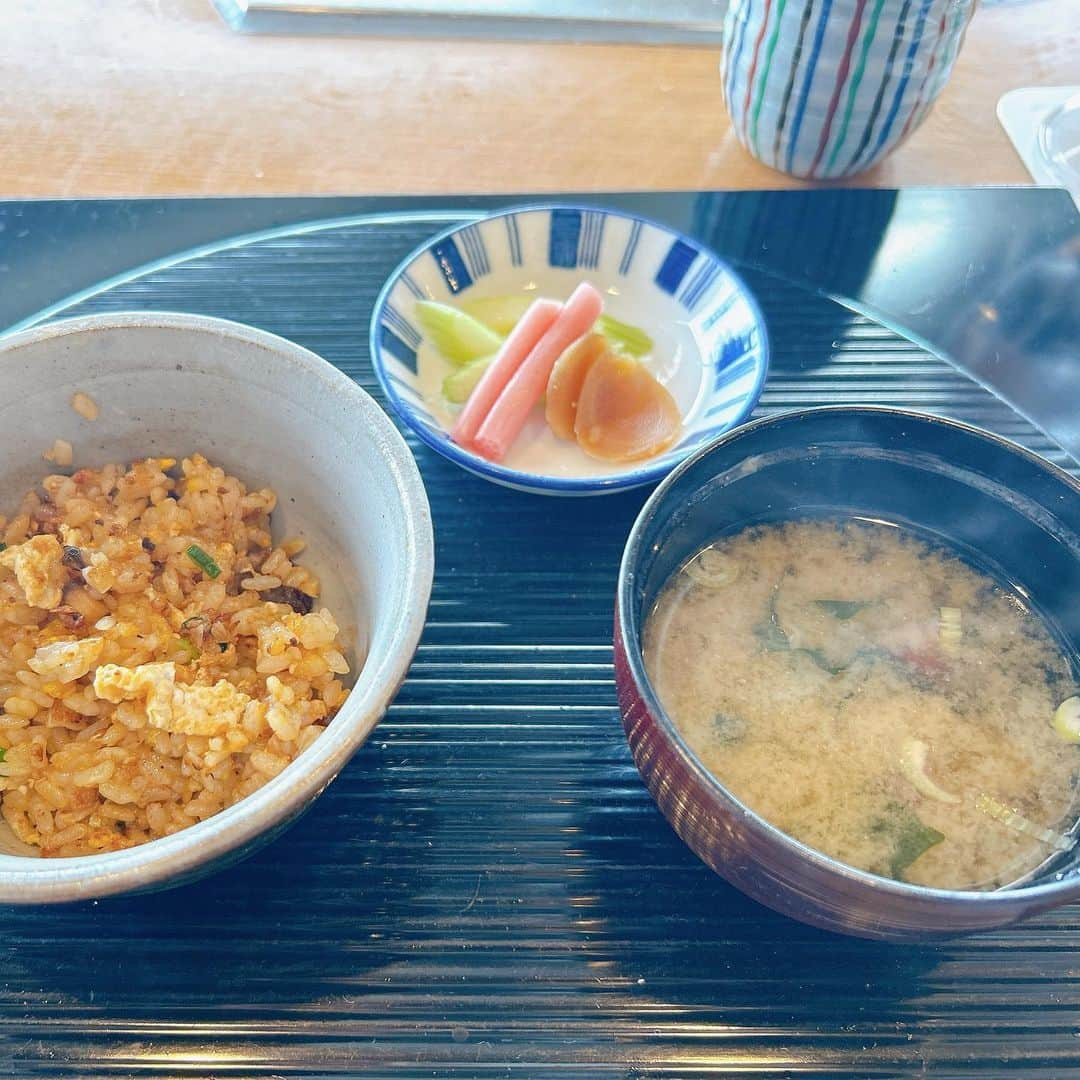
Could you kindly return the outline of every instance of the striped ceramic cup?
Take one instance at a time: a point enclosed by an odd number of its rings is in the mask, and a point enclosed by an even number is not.
[[[857,174],[884,157],[922,122],[948,78],[977,0],[730,0],[724,34],[723,89],[735,131],[741,143],[764,164],[795,176],[822,179]]]

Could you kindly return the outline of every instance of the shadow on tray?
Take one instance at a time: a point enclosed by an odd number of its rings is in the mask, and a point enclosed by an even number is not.
[[[425,802],[392,776],[395,752],[376,735],[298,823],[253,856],[210,877],[166,891],[68,905],[48,910],[49,938],[35,938],[32,926],[43,917],[39,908],[9,908],[0,914],[0,934],[20,941],[18,953],[6,957],[6,982],[17,972],[27,995],[47,994],[92,1005],[99,1011],[151,1008],[158,1017],[165,1005],[208,1012],[222,1007],[317,1001],[329,988],[362,981],[390,960],[390,951],[379,948],[377,938],[433,884],[426,877],[423,863],[406,850],[431,826]]]
[[[608,805],[585,810],[580,824],[585,872],[573,902],[581,948],[603,977],[625,988],[629,1003],[647,1029],[650,1018],[699,1017],[701,1024],[731,1026],[730,1035],[745,1026],[782,1024],[785,1016],[797,1019],[801,1029],[818,1022],[835,1027],[839,1019],[864,1028],[897,1030],[910,1002],[942,959],[945,944],[892,945],[847,938],[800,924],[757,904],[713,873],[684,845],[653,804],[621,740],[602,753],[608,785],[621,796]]]

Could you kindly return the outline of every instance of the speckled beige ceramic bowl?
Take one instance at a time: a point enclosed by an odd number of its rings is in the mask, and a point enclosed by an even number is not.
[[[273,486],[280,498],[272,522],[277,536],[301,534],[310,544],[302,561],[321,575],[325,602],[337,616],[353,658],[365,657],[350,694],[324,736],[274,780],[238,804],[175,835],[120,852],[64,859],[37,858],[0,823],[0,902],[58,902],[176,884],[238,859],[285,827],[324,789],[371,733],[404,677],[424,625],[433,574],[433,538],[427,499],[415,462],[392,422],[362,389],[318,356],[284,339],[238,324],[198,316],[135,312],[57,322],[0,341],[0,507],[8,508],[48,471],[41,454],[57,436],[74,444],[76,465],[94,465],[146,456],[181,456],[198,450],[252,486]],[[76,389],[90,394],[100,406],[100,418],[88,423],[69,406]]]

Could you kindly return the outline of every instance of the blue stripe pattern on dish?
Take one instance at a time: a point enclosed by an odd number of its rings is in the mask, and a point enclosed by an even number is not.
[[[431,249],[431,254],[439,268],[447,286],[451,293],[455,295],[473,285],[473,279],[467,268],[455,241],[448,237]]]
[[[551,267],[574,268],[578,265],[578,249],[582,227],[582,212],[578,210],[555,209],[551,213],[548,252],[548,262]]]
[[[727,340],[721,347],[714,358],[716,373],[714,387],[718,389],[736,381],[753,370],[756,362],[752,353],[757,343],[752,330],[743,335],[738,335]]]
[[[490,264],[482,235],[474,225],[463,228],[460,235],[461,245],[471,276],[475,280],[486,275],[490,272]]]
[[[658,286],[666,292],[674,296],[677,292],[687,272],[697,256],[697,249],[681,239],[676,239],[672,244],[661,266],[656,275],[655,281]]]
[[[713,328],[731,309],[740,298],[739,292],[733,288],[731,292],[705,317],[701,324],[701,332],[706,333],[710,332]]]
[[[411,276],[407,273],[402,275],[402,282],[410,292],[416,299],[424,299],[424,293]]]
[[[715,282],[721,272],[721,267],[716,263],[710,260],[706,260],[689,279],[678,295],[680,301],[689,312],[694,312],[699,302]]]
[[[583,222],[579,241],[577,257],[577,265],[589,269],[596,269],[599,264],[606,215],[596,211],[588,211],[583,214]]]
[[[511,213],[504,218],[511,263],[513,267],[520,267],[523,261],[521,239],[516,215]]]
[[[401,339],[414,350],[418,349],[423,335],[391,305],[387,305],[384,315],[384,321],[394,332]]]
[[[632,267],[642,229],[642,224],[641,220],[635,220],[632,224],[625,248],[618,269],[619,276],[626,276]]]
[[[415,374],[417,370],[417,355],[416,350],[409,347],[390,329],[385,320],[380,323],[379,341],[380,347],[397,359]]]

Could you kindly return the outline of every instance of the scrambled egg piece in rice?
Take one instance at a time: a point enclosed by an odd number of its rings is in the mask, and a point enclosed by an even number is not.
[[[236,689],[224,678],[211,685],[176,686],[176,663],[169,661],[139,665],[133,669],[111,664],[97,668],[93,684],[95,694],[101,699],[115,703],[134,700],[143,702],[148,723],[158,729],[185,735],[219,735],[240,726],[247,706],[254,703],[252,698]]]
[[[65,577],[62,561],[62,548],[54,535],[38,535],[0,553],[0,565],[13,569],[17,583],[23,594],[27,604],[47,611],[58,606],[61,601]]]
[[[124,848],[175,832],[236,802],[275,776],[317,739],[344,699],[349,665],[340,649],[338,625],[329,611],[318,607],[319,581],[293,560],[304,547],[297,539],[274,547],[268,523],[277,498],[271,490],[251,491],[197,454],[177,465],[171,458],[47,477],[0,528],[0,811],[18,838],[49,855],[77,855]]]

